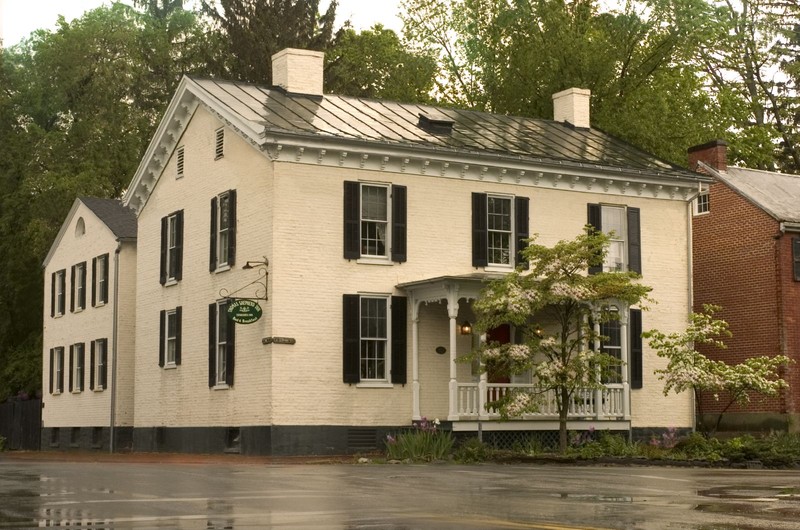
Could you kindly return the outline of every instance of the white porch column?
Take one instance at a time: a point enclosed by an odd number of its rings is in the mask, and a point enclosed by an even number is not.
[[[621,356],[622,364],[622,396],[623,418],[630,421],[631,415],[629,372],[630,353],[629,350],[630,345],[628,327],[629,308],[620,311]]]
[[[457,321],[459,305],[458,304],[458,286],[451,284],[446,286],[447,296],[447,307],[449,319],[449,373],[450,377],[449,382],[449,409],[448,420],[452,421],[458,419],[458,412],[457,408],[458,404],[457,369],[456,361],[457,355]]]
[[[412,392],[413,396],[412,415],[412,420],[417,421],[421,420],[420,405],[419,359],[419,334],[418,330],[420,301],[419,303],[412,295],[411,299],[412,317]]]
[[[480,361],[480,368],[481,372],[478,387],[478,409],[479,419],[488,419],[488,413],[486,409],[488,385],[488,378],[486,370],[484,368],[482,358]],[[485,333],[480,336],[479,342],[481,347],[486,343],[487,337]]]
[[[601,341],[599,338],[601,332],[600,331],[599,314],[593,310],[593,330],[595,335],[594,346],[594,352],[601,352]],[[601,389],[599,389],[594,391],[594,408],[595,418],[601,419],[602,415],[602,406],[603,398]],[[599,369],[596,374],[596,379],[598,383],[601,382],[601,375]]]

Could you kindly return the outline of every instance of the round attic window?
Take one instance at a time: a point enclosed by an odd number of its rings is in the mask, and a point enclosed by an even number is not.
[[[78,237],[83,236],[85,233],[85,223],[83,217],[79,218],[76,224],[75,232],[75,236]]]

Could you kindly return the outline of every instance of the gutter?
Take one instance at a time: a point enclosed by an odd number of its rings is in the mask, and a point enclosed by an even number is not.
[[[109,452],[114,454],[115,448],[115,425],[116,421],[117,361],[118,337],[118,323],[119,317],[118,313],[119,303],[119,258],[122,246],[122,241],[117,238],[117,246],[114,256],[114,301],[113,305],[112,356],[112,374],[111,393],[110,416],[110,435]]]

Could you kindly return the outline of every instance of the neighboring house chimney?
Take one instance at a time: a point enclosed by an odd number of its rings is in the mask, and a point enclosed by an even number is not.
[[[706,143],[688,148],[689,169],[693,171],[703,171],[698,169],[698,162],[702,162],[718,171],[726,171],[727,167],[727,143],[723,140],[717,139]]]
[[[590,101],[591,91],[587,89],[570,88],[552,95],[554,107],[554,120],[558,122],[567,122],[578,128],[590,128]]]
[[[323,74],[324,52],[287,48],[280,51],[272,56],[272,78],[273,84],[282,88],[290,93],[323,96]]]

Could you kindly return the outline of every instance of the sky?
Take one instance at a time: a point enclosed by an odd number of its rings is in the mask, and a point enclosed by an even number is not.
[[[40,28],[53,29],[60,13],[69,21],[80,17],[85,11],[110,3],[110,0],[0,0],[0,37],[6,47],[17,43],[33,31]],[[366,29],[377,23],[381,23],[386,27],[399,32],[403,26],[397,16],[400,0],[339,0],[337,11],[337,27],[349,18],[356,30]],[[320,0],[320,12],[328,8],[329,0]],[[132,3],[132,0],[123,0],[127,3]]]

